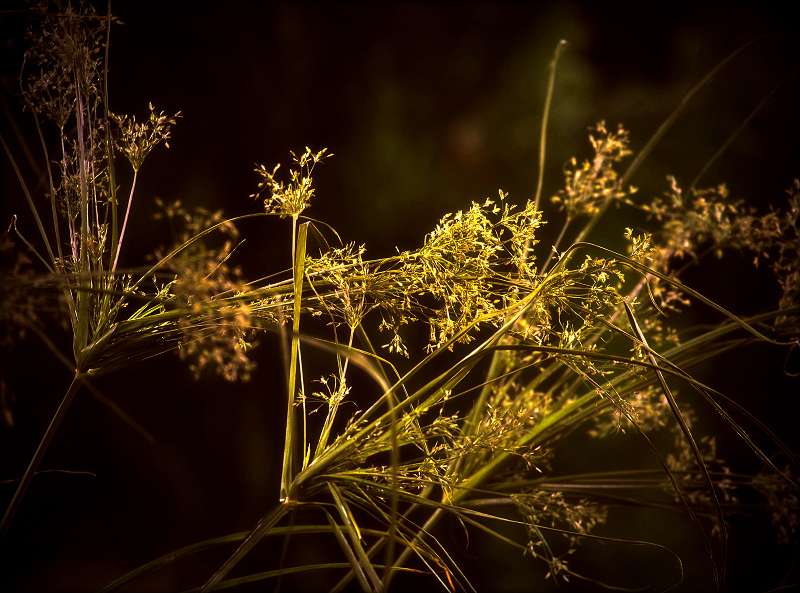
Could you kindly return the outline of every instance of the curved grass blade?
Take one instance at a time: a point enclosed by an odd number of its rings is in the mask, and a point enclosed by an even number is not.
[[[390,539],[394,539],[415,554],[428,569],[429,573],[435,576],[446,589],[447,586],[439,575],[440,569],[444,571],[451,589],[454,590],[453,579],[460,583],[463,580],[468,582],[457,566],[453,564],[452,570],[447,567],[447,562],[438,555],[432,547],[418,537],[420,526],[413,523],[408,517],[421,506],[413,503],[410,508],[404,512],[396,524],[396,529],[392,532],[379,533],[380,537],[366,552],[369,559],[376,555],[387,543]],[[367,496],[364,502],[370,505],[377,515],[373,514],[380,522],[389,524],[391,520],[391,508],[381,508],[378,501],[392,494],[397,489],[382,487],[374,482],[356,479],[352,480],[348,479],[345,483],[355,482],[369,488],[377,486],[378,498]],[[331,593],[341,591],[354,576],[353,570],[349,572],[331,589]],[[385,565],[384,589],[388,590],[395,566],[394,561],[391,565]],[[435,538],[432,538],[443,551],[444,549]],[[397,570],[410,570],[398,565]],[[336,474],[335,478],[341,481],[342,475]],[[431,564],[438,565],[439,570]]]
[[[565,252],[564,256],[559,262],[564,261],[569,253],[582,248],[593,248],[606,253],[621,261],[633,269],[645,275],[652,275],[682,291],[721,313],[757,338],[775,345],[786,346],[795,346],[795,341],[781,342],[771,339],[760,332],[742,319],[690,287],[658,271],[610,249],[589,242],[579,242],[570,246]]]
[[[720,147],[702,168],[691,182],[686,194],[691,194],[699,181],[705,173],[711,166],[725,151],[735,140],[747,126],[750,122],[763,108],[781,88],[799,72],[800,68],[795,68],[774,87],[757,105]]]
[[[359,567],[365,573],[372,585],[374,591],[384,591],[384,584],[378,576],[361,543],[361,535],[357,523],[341,493],[337,485],[332,482],[328,482],[328,487],[333,497],[337,509],[348,533],[351,545],[355,550]]]
[[[290,510],[289,505],[285,503],[280,503],[267,512],[248,535],[234,553],[212,576],[201,589],[201,593],[207,593],[213,590],[233,568]]]
[[[554,90],[556,69],[558,61],[563,53],[566,49],[567,43],[565,40],[560,40],[557,45],[553,58],[549,66],[549,73],[548,84],[545,103],[542,120],[542,127],[540,139],[539,156],[539,173],[534,201],[534,210],[539,210],[539,206],[543,184],[546,149],[547,125],[549,119],[550,107]]]
[[[219,228],[237,221],[256,217],[269,216],[267,213],[253,213],[234,217],[215,224],[205,229],[174,248],[140,276],[138,280],[132,284],[128,291],[114,306],[111,310],[110,315],[114,315],[131,296],[135,296],[135,292],[139,287],[143,281],[152,276],[168,262],[179,253],[197,241]]]
[[[706,483],[708,491],[716,511],[716,519],[720,530],[721,548],[720,566],[718,570],[715,563],[714,574],[718,590],[722,587],[724,582],[727,560],[727,541],[728,535],[727,528],[716,492],[707,467],[699,448],[696,443],[686,420],[668,386],[661,371],[656,369],[655,373],[675,419],[676,418]],[[638,324],[632,311],[627,303],[623,301],[628,320],[639,342],[648,349],[647,355],[653,365],[658,366],[655,357],[650,350],[645,337]],[[674,484],[676,491],[680,492],[670,471],[670,479]],[[693,513],[692,517],[697,521]]]
[[[325,514],[332,528],[337,540],[351,567],[351,571],[357,579],[362,589],[365,593],[372,593],[373,590],[368,581],[359,561],[348,542],[341,529],[330,514],[326,509]]]
[[[224,590],[246,584],[253,583],[284,576],[299,573],[317,570],[334,569],[347,569],[350,565],[347,563],[325,563],[323,564],[311,564],[286,568],[254,574],[223,581],[218,586],[215,590]],[[201,588],[193,588],[182,593],[201,593]],[[397,568],[406,572],[417,573],[422,572],[414,569],[404,568]],[[381,565],[374,565],[378,569],[386,568]]]
[[[174,564],[179,560],[190,556],[196,553],[222,546],[239,543],[246,539],[250,532],[244,531],[195,543],[164,555],[122,576],[102,589],[98,593],[112,593],[137,580],[156,571]],[[290,533],[297,535],[303,534],[330,533],[334,530],[328,525],[296,525],[289,527],[275,527],[266,535],[273,536],[286,535]],[[298,570],[290,568],[260,574],[270,574],[269,579],[273,576],[280,576],[281,570],[288,570],[287,574]],[[381,536],[385,533],[365,528],[363,532],[370,535]],[[225,584],[232,581],[222,581],[217,589]],[[338,565],[346,568],[348,564]]]
[[[724,400],[751,421],[769,437],[786,455],[797,466],[796,456],[772,430],[742,406],[724,394],[696,381],[674,362],[679,353],[684,353],[688,348],[703,349],[703,354],[691,354],[691,362],[696,364],[722,353],[725,350],[713,351],[709,342],[731,331],[741,329],[742,324],[752,327],[755,323],[788,313],[800,311],[800,304],[783,309],[765,313],[743,320],[734,316],[734,322],[708,332],[661,355],[650,348],[645,342],[641,344],[651,358],[651,363],[657,358],[671,369],[669,373],[686,381],[713,407],[758,457],[772,470],[781,477],[796,491],[800,492],[800,487],[784,472],[780,470],[752,439],[740,424],[720,405],[712,395]],[[641,343],[641,341],[611,322],[599,319],[603,324],[627,338]],[[658,373],[663,373],[665,367],[648,366]],[[624,303],[626,311],[630,310],[626,302]],[[732,347],[740,344],[736,342]]]
[[[193,554],[222,545],[241,542],[246,538],[249,532],[240,532],[195,543],[165,555],[142,566],[141,566],[119,578],[102,589],[98,593],[111,593],[144,576],[172,564],[178,559],[187,557]]]
[[[36,208],[34,202],[10,149],[1,133],[0,135],[0,143],[2,143],[4,150],[10,161],[27,200],[35,220],[41,236],[45,244],[51,262],[55,262],[55,257],[52,251],[47,233]]]

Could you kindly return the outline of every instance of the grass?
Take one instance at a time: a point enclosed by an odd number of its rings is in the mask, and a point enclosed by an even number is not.
[[[232,382],[259,377],[250,351],[257,336],[273,335],[283,351],[270,361],[285,373],[280,489],[251,530],[193,544],[131,571],[103,589],[111,592],[202,550],[222,547],[229,556],[195,584],[202,592],[326,569],[339,571],[327,588],[383,591],[399,578],[452,590],[471,590],[470,578],[441,527],[447,519],[545,564],[548,579],[604,585],[599,577],[574,571],[570,559],[585,541],[659,549],[680,582],[682,560],[657,543],[605,535],[602,529],[616,506],[663,509],[688,515],[719,589],[725,587],[730,516],[750,509],[742,500],[759,497],[783,542],[796,541],[797,457],[772,431],[736,401],[694,377],[692,369],[758,342],[779,347],[781,357],[797,354],[800,275],[797,264],[800,186],[790,187],[787,208],[760,214],[729,197],[725,186],[682,189],[674,179],[652,199],[629,184],[636,170],[699,90],[747,45],[702,79],[637,156],[631,154],[627,130],[600,122],[590,130],[591,156],[565,164],[563,188],[548,201],[542,193],[549,112],[563,43],[552,58],[540,146],[539,179],[535,198],[517,206],[504,191],[435,221],[416,249],[370,259],[364,246],[343,241],[332,227],[304,214],[314,197],[316,168],[331,155],[326,150],[294,152],[289,173],[259,164],[261,211],[230,220],[218,213],[160,201],[155,215],[168,220],[177,242],[141,270],[120,269],[138,175],[153,148],[167,141],[178,118],[150,108],[144,122],[109,111],[107,55],[112,19],[83,6],[39,9],[21,81],[23,101],[35,120],[46,167],[45,201],[30,190],[5,138],[3,144],[40,235],[34,240],[16,231],[14,253],[35,255],[42,271],[28,274],[21,259],[3,289],[4,313],[10,329],[35,333],[74,375],[22,478],[6,477],[15,487],[0,527],[4,536],[76,396],[84,390],[107,402],[94,380],[175,350],[201,381],[209,370]],[[702,260],[733,252],[744,252],[773,271],[782,295],[770,310],[741,318],[682,282],[681,276]],[[291,232],[283,271],[264,270],[262,279],[249,280],[233,265],[241,238],[236,222],[268,216],[284,219]],[[656,469],[636,469],[614,456],[592,473],[559,474],[558,456],[578,434],[591,434],[593,449],[628,431],[657,462]],[[310,532],[337,548],[338,561],[287,567],[280,558],[247,576],[232,572],[264,538],[284,538],[286,548]],[[713,410],[763,465],[764,471],[752,476],[719,457],[713,435],[699,430],[687,394]],[[40,318],[38,301],[58,293],[74,346],[64,353]],[[637,223],[617,230],[625,251],[588,241],[612,205],[626,210]],[[689,306],[702,309],[703,324],[678,332],[674,323]],[[564,218],[553,246],[537,242],[542,224]],[[429,337],[424,349],[406,338],[419,325]],[[130,183],[120,184],[119,164],[131,167]],[[508,525],[524,530],[525,539],[509,537]],[[782,451],[777,457],[765,452],[763,442]]]

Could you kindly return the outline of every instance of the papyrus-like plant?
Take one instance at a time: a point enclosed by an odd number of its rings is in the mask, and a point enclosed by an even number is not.
[[[254,331],[274,332],[284,345],[285,394],[280,398],[286,415],[280,488],[253,530],[194,544],[139,568],[103,589],[110,592],[203,548],[236,544],[227,562],[197,579],[204,592],[322,567],[282,565],[278,560],[258,574],[228,578],[230,571],[265,537],[319,534],[341,550],[341,578],[328,588],[387,591],[397,571],[413,571],[448,590],[472,590],[468,578],[435,530],[445,515],[547,563],[552,579],[579,577],[567,560],[584,539],[643,545],[596,534],[612,505],[647,505],[688,513],[707,547],[718,585],[723,585],[727,558],[726,514],[737,510],[737,497],[745,488],[760,493],[769,504],[784,540],[796,538],[797,456],[742,406],[691,375],[694,366],[756,341],[796,349],[798,329],[800,183],[789,189],[788,207],[760,214],[747,209],[723,187],[683,190],[673,178],[666,188],[634,190],[629,181],[651,144],[624,169],[630,150],[626,130],[599,122],[590,132],[592,156],[566,164],[564,186],[548,203],[538,195],[520,205],[504,192],[434,222],[417,249],[369,260],[365,246],[344,242],[330,227],[303,214],[314,194],[311,173],[327,152],[307,149],[295,158],[288,179],[281,180],[278,168],[257,167],[265,211],[252,215],[291,218],[292,242],[284,276],[246,283],[229,263],[238,235],[232,221],[204,211],[191,214],[180,204],[160,205],[176,230],[177,246],[158,255],[156,264],[137,276],[119,265],[137,175],[148,152],[167,137],[174,118],[152,111],[145,125],[109,112],[100,48],[107,48],[110,18],[68,8],[42,14],[23,79],[26,102],[36,117],[46,155],[54,131],[61,165],[48,167],[51,231],[39,217],[38,197],[25,192],[41,234],[48,286],[62,292],[75,338],[72,358],[58,354],[76,375],[9,507],[2,524],[5,530],[74,395],[94,377],[161,352],[178,349],[197,373],[213,367],[230,380],[250,375],[254,368],[247,352]],[[773,308],[750,318],[741,318],[681,282],[682,272],[705,257],[724,257],[728,250],[745,251],[774,271],[783,294]],[[633,431],[658,462],[658,470],[633,470],[616,458],[592,474],[560,475],[553,468],[558,445],[576,431],[589,432],[600,448],[612,432]],[[744,475],[718,456],[712,435],[697,433],[687,393],[716,412],[764,464],[764,474]],[[628,243],[623,252],[587,240],[611,204],[646,213],[647,229],[618,228],[616,234]],[[688,306],[706,311],[710,322],[684,337],[670,323]],[[114,154],[126,156],[134,170],[126,205],[118,204]],[[780,460],[767,456],[737,418],[748,418],[785,452]],[[560,209],[566,217],[554,246],[539,243],[536,233]],[[412,324],[427,324],[428,344],[422,349],[403,338]],[[529,541],[511,541],[497,526],[504,521],[524,525]],[[322,377],[308,377],[302,361],[313,357],[331,365]],[[229,239],[220,250],[210,250],[199,240],[216,229]],[[670,430],[675,446],[666,449],[653,435]],[[355,367],[368,373],[371,383],[352,381]],[[361,389],[362,410],[350,404],[354,389]],[[47,342],[47,333],[30,318],[27,325]],[[411,369],[401,373],[393,362],[408,357]],[[327,337],[306,330],[324,320]],[[551,93],[556,61],[564,47],[560,44],[551,67]],[[320,410],[325,419],[314,423],[309,415]]]
[[[111,15],[99,16],[91,6],[51,7],[41,2],[33,11],[38,23],[29,31],[30,43],[20,79],[23,105],[33,115],[43,155],[44,196],[33,195],[4,137],[2,141],[5,154],[18,178],[39,233],[38,242],[17,231],[15,216],[10,229],[46,269],[47,278],[16,276],[3,283],[3,317],[8,333],[29,330],[39,335],[74,376],[2,519],[0,535],[5,533],[59,425],[81,386],[132,421],[93,386],[92,379],[186,343],[189,350],[197,340],[207,339],[210,320],[226,319],[232,306],[228,301],[236,291],[224,261],[229,245],[221,252],[199,251],[199,239],[216,229],[231,232],[233,223],[203,212],[180,244],[143,272],[120,267],[126,234],[129,241],[132,231],[127,224],[135,199],[136,180],[150,151],[168,138],[178,115],[168,116],[151,108],[145,123],[110,112],[107,84]],[[43,294],[57,292],[73,336],[71,354],[61,353],[34,312]],[[123,156],[134,172],[122,202],[117,166]],[[245,357],[233,358],[233,365],[219,365],[228,376],[250,363]],[[197,265],[207,270],[202,277],[191,277]]]

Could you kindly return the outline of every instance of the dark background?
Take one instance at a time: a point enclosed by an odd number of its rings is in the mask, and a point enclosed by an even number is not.
[[[418,246],[442,215],[507,190],[512,203],[523,203],[535,192],[540,127],[549,63],[560,38],[570,44],[559,65],[549,129],[544,199],[563,186],[562,165],[571,157],[590,157],[587,129],[601,119],[630,129],[633,150],[638,152],[693,85],[733,50],[764,34],[791,30],[795,35],[764,42],[736,60],[696,100],[632,180],[644,198],[667,190],[668,172],[685,186],[773,85],[798,65],[796,16],[773,3],[530,3],[308,4],[148,2],[112,2],[112,10],[125,24],[111,30],[111,111],[146,117],[148,100],[166,113],[183,112],[167,149],[158,146],[141,169],[122,265],[137,266],[152,249],[170,240],[167,228],[151,221],[155,196],[237,215],[258,211],[261,205],[247,197],[256,189],[255,163],[289,165],[289,150],[328,148],[335,155],[315,171],[316,196],[308,215],[333,225],[344,240],[367,244],[367,256],[378,257]],[[89,471],[96,477],[50,473],[37,477],[0,549],[0,589],[12,591],[92,591],[155,557],[196,541],[247,529],[276,501],[283,425],[282,377],[274,371],[277,349],[267,337],[255,356],[261,367],[250,384],[228,384],[214,378],[197,384],[176,357],[168,356],[96,382],[99,388],[156,436],[153,447],[89,395],[78,395],[41,467]],[[727,183],[732,195],[764,210],[779,203],[798,172],[798,88],[796,76],[760,113],[699,185]],[[0,479],[21,475],[69,382],[71,374],[31,337],[3,358],[4,380],[13,396],[14,425],[1,427]],[[782,377],[783,352],[761,346],[698,370],[698,376],[762,415],[795,450],[797,381]],[[764,590],[779,586],[798,552],[792,546],[776,547],[772,534],[755,521],[733,519],[729,589]],[[681,553],[687,580],[675,590],[710,590],[713,586],[700,539],[689,521],[668,514],[629,510],[611,515],[612,535],[655,540]],[[458,557],[478,590],[553,590],[542,567],[493,541],[488,547],[474,533],[470,548]],[[689,282],[737,314],[757,313],[777,297],[776,288],[748,268],[750,256],[735,254],[691,274]],[[574,564],[615,584],[669,586],[678,576],[666,553],[626,546],[590,546]],[[288,267],[290,227],[285,221],[260,219],[239,226],[247,240],[237,255],[248,276],[259,277]],[[24,133],[31,130],[15,99],[25,23],[21,13],[1,14],[3,94]],[[194,558],[143,584],[151,591],[200,585],[228,551]],[[31,238],[37,233],[5,155],[0,161],[0,223],[18,213],[20,229]],[[761,464],[710,414],[701,414],[701,428],[722,430],[723,453],[735,467],[757,472]],[[648,457],[634,437],[622,437],[601,450],[619,467]],[[583,455],[597,444],[580,440],[562,454],[576,469],[610,459]],[[626,222],[613,212],[593,238],[615,245]],[[325,544],[296,540],[290,565],[323,555]],[[265,544],[249,566],[255,571],[274,568],[276,549]],[[551,208],[539,248],[545,255],[561,221]],[[10,500],[15,485],[0,485],[0,500]],[[594,588],[578,580],[564,589]],[[322,574],[307,590],[324,588]],[[299,589],[301,581],[288,580],[286,590]],[[0,130],[11,139],[8,117]],[[462,543],[459,527],[450,536]]]

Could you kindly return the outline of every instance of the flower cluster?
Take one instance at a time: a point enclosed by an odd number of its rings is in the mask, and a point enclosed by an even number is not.
[[[178,245],[184,246],[167,261],[168,268],[174,272],[174,279],[170,284],[170,301],[185,313],[177,322],[181,333],[179,355],[191,360],[190,368],[197,378],[206,370],[212,369],[229,381],[248,380],[255,364],[246,353],[252,345],[253,312],[251,303],[241,296],[246,290],[239,268],[231,268],[228,261],[235,247],[234,242],[238,237],[238,230],[233,223],[224,219],[221,211],[211,212],[199,207],[191,214],[178,201],[166,207],[157,199],[164,212],[156,217],[166,216],[174,227],[179,224],[183,229],[178,236]],[[192,239],[202,231],[215,226],[227,239],[217,248],[209,248],[205,242]]]
[[[259,198],[264,191],[268,191],[269,195],[264,201],[265,208],[268,213],[278,214],[282,218],[287,216],[295,218],[307,208],[314,193],[311,174],[315,165],[333,154],[326,155],[327,148],[313,154],[307,146],[305,151],[299,158],[292,152],[293,161],[298,167],[290,172],[290,180],[285,186],[283,181],[278,181],[275,176],[281,164],[276,165],[272,171],[268,171],[264,165],[258,165],[255,170],[262,178],[259,183],[257,192],[250,196],[254,198]]]
[[[180,111],[169,118],[164,112],[156,113],[151,102],[149,105],[150,113],[148,121],[143,123],[137,123],[135,117],[122,116],[111,114],[112,118],[119,127],[118,146],[121,151],[129,161],[135,172],[139,171],[145,159],[153,148],[162,142],[168,147],[168,140],[170,136],[170,126],[176,124],[176,118],[180,117]]]
[[[603,205],[611,200],[623,198],[637,190],[630,188],[626,191],[620,184],[620,177],[613,167],[632,152],[628,148],[629,141],[628,132],[620,125],[616,133],[607,131],[604,122],[600,121],[595,128],[596,135],[591,133],[590,140],[596,155],[591,161],[585,160],[579,167],[574,157],[565,169],[565,187],[552,197],[553,203],[559,204],[559,208],[566,211],[569,221],[579,216],[596,214]]]

